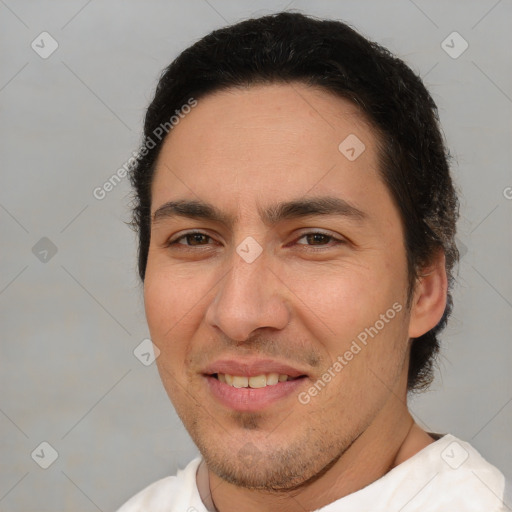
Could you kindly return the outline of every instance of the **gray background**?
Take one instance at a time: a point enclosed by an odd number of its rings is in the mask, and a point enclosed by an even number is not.
[[[129,220],[129,188],[126,178],[100,202],[91,193],[121,167],[138,147],[144,111],[161,70],[184,48],[211,30],[240,19],[290,8],[319,16],[342,19],[404,58],[424,79],[436,101],[453,159],[453,172],[462,197],[458,239],[462,254],[452,320],[443,337],[443,356],[433,390],[410,401],[418,421],[430,431],[452,433],[472,443],[490,461],[512,477],[512,379],[511,375],[512,287],[512,199],[511,148],[512,76],[510,62],[512,6],[511,0],[451,1],[282,1],[240,2],[220,0],[162,1],[28,1],[0,0],[0,103],[1,184],[0,188],[1,256],[0,299],[1,316],[0,483],[0,511],[111,511],[147,484],[184,466],[197,453],[160,385],[155,366],[144,366],[132,352],[148,334],[136,269],[135,236],[124,223]],[[469,43],[469,48],[455,60],[445,52],[440,43],[455,30]],[[51,444],[60,456],[44,471],[30,456],[43,440]],[[30,46],[46,30],[60,45],[48,59],[41,58]],[[49,245],[46,236],[58,250],[53,256]]]

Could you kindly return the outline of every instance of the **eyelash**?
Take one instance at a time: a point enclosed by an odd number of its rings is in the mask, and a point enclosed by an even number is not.
[[[185,244],[179,244],[178,242],[183,239],[185,239],[194,235],[201,235],[213,240],[213,237],[212,237],[206,233],[199,231],[192,231],[184,234],[173,240],[169,240],[164,247],[170,247],[174,245],[180,245],[187,249],[183,250],[190,250],[194,247],[203,247],[207,244],[200,244],[196,246]],[[311,231],[302,234],[296,241],[300,240],[305,237],[315,235],[321,235],[331,240],[336,242],[336,245],[346,244],[346,241],[329,234],[318,231]],[[311,251],[325,250],[327,247],[319,247],[314,245],[302,244],[298,244],[308,247]]]

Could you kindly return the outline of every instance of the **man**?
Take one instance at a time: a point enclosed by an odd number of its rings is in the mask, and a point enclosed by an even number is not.
[[[160,354],[156,362],[166,391],[201,455],[176,475],[154,483],[127,502],[120,511],[324,511],[506,511],[504,476],[468,444],[451,436],[426,432],[415,423],[407,407],[407,392],[426,388],[432,379],[432,364],[439,347],[438,337],[451,311],[452,270],[459,256],[454,242],[458,205],[437,120],[436,106],[419,78],[405,64],[340,22],[316,20],[299,14],[283,13],[246,21],[212,33],[183,52],[164,72],[146,116],[144,143],[131,177],[135,192],[134,225],[139,231],[139,274],[144,283],[145,310],[152,339]]]

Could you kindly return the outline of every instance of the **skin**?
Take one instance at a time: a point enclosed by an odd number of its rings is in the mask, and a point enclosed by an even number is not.
[[[379,175],[376,136],[354,105],[325,91],[298,84],[273,84],[226,90],[206,96],[170,133],[159,154],[152,189],[152,214],[167,201],[198,200],[210,203],[237,221],[231,226],[215,221],[174,216],[153,222],[144,288],[145,308],[152,340],[161,351],[157,364],[165,389],[206,463],[213,501],[218,511],[302,511],[316,509],[366,486],[434,441],[412,419],[407,407],[407,374],[410,338],[420,336],[437,324],[445,308],[447,284],[443,252],[438,253],[416,284],[410,309],[406,308],[408,281],[403,229],[398,210]],[[256,413],[232,411],[218,403],[208,391],[202,371],[205,365],[221,357],[264,356],[284,361],[308,374],[299,391],[307,391],[366,328],[373,325],[396,302],[404,307],[308,404],[300,403],[295,393]],[[337,215],[317,215],[285,220],[270,226],[263,221],[258,211],[281,201],[327,195],[342,198],[364,212],[364,221]],[[367,148],[355,161],[349,161],[337,148],[349,134],[356,134]],[[235,250],[250,235],[264,249],[259,257],[249,264]],[[201,230],[206,236],[178,238],[192,230]],[[303,236],[320,231],[328,236]]]

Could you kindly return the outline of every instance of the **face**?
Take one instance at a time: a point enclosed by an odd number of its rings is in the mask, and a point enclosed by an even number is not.
[[[152,229],[144,287],[146,313],[152,339],[161,352],[156,362],[166,391],[211,471],[227,481],[243,487],[285,489],[302,484],[335,461],[384,412],[393,393],[405,394],[410,314],[405,308],[408,283],[403,231],[398,211],[378,173],[376,137],[353,105],[324,91],[297,84],[256,86],[242,90],[225,90],[200,99],[197,106],[175,127],[161,149],[152,186]]]

